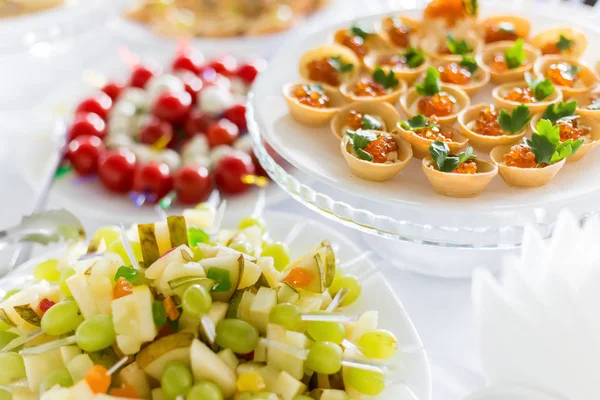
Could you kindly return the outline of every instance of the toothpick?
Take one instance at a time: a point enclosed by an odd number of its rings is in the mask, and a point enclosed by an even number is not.
[[[125,250],[128,256],[129,257],[133,267],[138,270],[140,269],[139,265],[136,258],[135,258],[131,245],[127,236],[127,232],[122,222],[120,225],[120,229],[121,239],[123,243],[124,247]]]
[[[253,211],[251,215],[256,218],[262,216],[265,208],[266,202],[266,197],[265,190],[261,188],[258,192],[257,198],[254,207]]]

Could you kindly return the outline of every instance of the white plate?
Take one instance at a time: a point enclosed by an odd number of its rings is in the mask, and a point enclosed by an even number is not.
[[[378,203],[420,207],[439,210],[502,211],[544,206],[582,197],[600,189],[600,180],[590,178],[600,176],[600,151],[593,151],[580,162],[567,165],[549,185],[535,189],[511,188],[498,176],[481,196],[471,199],[454,199],[435,194],[421,170],[420,160],[413,159],[410,165],[391,181],[382,183],[365,181],[353,175],[340,154],[339,141],[329,132],[329,127],[309,128],[296,123],[291,117],[280,89],[287,83],[301,81],[297,69],[298,61],[304,52],[325,43],[334,31],[350,24],[346,23],[316,31],[282,48],[271,61],[267,69],[258,79],[254,87],[253,107],[261,134],[283,158],[310,176],[318,179],[333,187]],[[583,59],[593,66],[600,52],[600,30],[574,21],[565,21],[560,13],[549,15],[532,2],[507,1],[504,7],[490,7],[488,3],[481,6],[483,15],[515,13],[530,18],[533,34],[553,26],[570,23],[583,30],[588,37],[589,45]],[[367,28],[384,16],[379,15],[358,20]],[[411,17],[421,18],[423,10],[407,10],[401,14]],[[489,95],[474,96],[473,104],[489,99]]]
[[[355,313],[370,310],[379,310],[379,327],[395,332],[400,348],[422,348],[423,346],[418,334],[408,315],[386,279],[379,271],[362,281],[362,295],[359,302],[349,308],[349,312]],[[381,400],[431,400],[431,377],[427,357],[424,349],[407,354],[399,354],[391,360],[403,375],[404,384],[398,384],[388,387],[384,393],[377,398]],[[310,220],[290,246],[292,257],[301,256],[316,243],[324,239],[330,240],[333,245],[338,247],[337,253],[341,262],[350,260],[362,254],[360,247],[335,230],[316,221]],[[267,212],[265,216],[271,237],[282,241],[295,224],[305,221],[305,219],[292,214],[279,212]],[[36,265],[48,258],[56,257],[61,253],[53,252],[46,256],[37,257],[24,264],[7,277],[0,280],[0,292],[23,285],[28,279]],[[366,268],[373,267],[369,260],[363,262]]]

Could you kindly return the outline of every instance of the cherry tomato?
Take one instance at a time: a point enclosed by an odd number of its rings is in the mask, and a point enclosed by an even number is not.
[[[212,120],[211,116],[205,113],[198,109],[193,109],[188,116],[185,123],[184,128],[187,137],[192,137],[197,134],[206,133],[208,129],[208,127]]]
[[[222,158],[216,165],[214,174],[215,176],[215,182],[220,191],[226,194],[239,194],[248,190],[250,186],[242,181],[242,176],[255,173],[255,169],[251,158],[248,154],[241,152],[236,152]]]
[[[172,64],[172,70],[175,71],[182,70],[186,70],[197,74],[201,68],[202,58],[199,54],[179,54],[174,60]]]
[[[130,191],[133,185],[134,174],[136,167],[136,155],[127,149],[120,149],[105,153],[100,159],[98,167],[100,179],[106,188],[112,191],[122,193]]]
[[[230,76],[234,75],[237,62],[233,56],[227,55],[218,59],[212,60],[214,61],[209,62],[208,66],[213,69],[218,73],[226,76]]]
[[[176,122],[183,119],[188,113],[191,107],[191,102],[192,100],[190,94],[186,92],[178,93],[174,94],[169,92],[165,92],[160,95],[155,102],[153,108],[153,114],[159,118],[172,122]]]
[[[144,88],[148,81],[154,76],[160,72],[155,68],[150,66],[138,65],[133,70],[131,74],[129,85],[135,87]]]
[[[242,79],[246,84],[252,84],[256,78],[259,72],[259,70],[256,65],[250,63],[246,63],[239,66],[235,73],[235,75]]]
[[[246,115],[246,106],[243,104],[238,104],[233,106],[226,110],[224,114],[224,118],[225,118],[232,122],[238,127],[240,131],[244,132],[247,131]]]
[[[174,136],[173,129],[170,123],[155,117],[151,117],[148,123],[143,126],[140,133],[140,142],[145,144],[152,145],[161,139],[161,143],[164,140],[165,147],[170,145],[172,143]]]
[[[81,102],[76,109],[76,113],[92,112],[96,114],[100,117],[105,120],[106,119],[111,108],[113,103],[111,99],[107,94],[103,92],[99,92],[92,97],[86,99]]]
[[[105,85],[104,86],[101,90],[105,93],[111,98],[113,102],[117,99],[122,91],[125,87],[122,84],[114,82],[110,82]]]
[[[75,170],[80,175],[85,176],[93,174],[98,171],[98,159],[105,151],[105,147],[103,141],[96,136],[84,135],[71,140],[68,145],[66,157],[70,162]]]
[[[222,119],[218,121],[213,123],[208,127],[207,132],[207,136],[208,142],[210,147],[213,148],[219,145],[232,145],[235,140],[239,135],[239,130],[237,126],[229,120],[226,119]]]
[[[186,92],[189,93],[192,99],[192,105],[196,104],[197,100],[198,94],[202,89],[204,84],[202,80],[198,77],[192,73],[187,71],[179,75],[184,84]]]
[[[207,199],[212,189],[212,183],[208,169],[203,166],[193,165],[189,165],[178,170],[174,178],[174,187],[177,192],[178,200],[184,204],[197,204]]]
[[[75,119],[69,129],[69,140],[72,140],[79,136],[89,135],[90,136],[96,136],[103,140],[106,134],[106,125],[103,119],[94,113],[87,113],[83,112],[76,114]]]
[[[169,167],[163,163],[152,162],[138,168],[135,174],[133,187],[136,192],[149,194],[155,197],[148,202],[156,202],[170,192],[173,186],[173,179]]]

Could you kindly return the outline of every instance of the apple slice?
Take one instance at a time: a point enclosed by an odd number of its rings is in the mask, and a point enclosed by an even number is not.
[[[244,270],[245,261],[243,256],[225,256],[201,260],[200,263],[204,269],[207,277],[216,281],[216,284],[211,293],[213,300],[217,301],[228,302],[231,297],[236,290],[238,286]]]
[[[182,264],[193,261],[193,253],[189,247],[185,245],[182,245],[178,247],[173,249],[169,252],[163,255],[159,258],[151,265],[147,268],[145,272],[145,276],[149,279],[157,280],[161,276],[167,265],[173,262],[178,262]]]
[[[201,341],[194,339],[190,348],[190,357],[193,376],[196,381],[208,380],[216,384],[220,388],[224,398],[229,398],[234,395],[236,388],[236,373],[230,368],[214,353]]]
[[[178,360],[190,366],[190,346],[194,338],[194,334],[189,332],[181,332],[166,336],[161,338],[151,343],[140,351],[136,356],[136,362],[143,371],[155,379],[160,380],[163,368],[169,361]]]

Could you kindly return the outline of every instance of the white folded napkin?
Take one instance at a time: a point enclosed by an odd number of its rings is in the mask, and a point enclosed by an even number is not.
[[[506,257],[500,280],[484,269],[474,271],[472,290],[476,327],[479,333],[482,363],[486,377],[490,385],[515,385],[538,389],[542,393],[550,393],[558,399],[579,400],[600,399],[600,256],[600,220],[592,217],[582,228],[571,214],[565,212],[560,214],[551,240],[543,241],[534,229],[526,228],[521,256]]]

